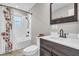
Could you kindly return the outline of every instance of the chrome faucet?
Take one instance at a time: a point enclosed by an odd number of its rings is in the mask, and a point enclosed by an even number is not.
[[[60,37],[65,38],[66,38],[66,33],[64,33],[63,29],[60,29]]]
[[[63,33],[64,33],[63,29],[60,29],[60,37],[63,37]]]

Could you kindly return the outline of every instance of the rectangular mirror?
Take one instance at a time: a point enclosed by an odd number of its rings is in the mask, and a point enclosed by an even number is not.
[[[77,8],[77,3],[51,3],[50,6],[50,24],[57,24],[62,23],[73,22],[77,21],[77,11],[78,13]]]

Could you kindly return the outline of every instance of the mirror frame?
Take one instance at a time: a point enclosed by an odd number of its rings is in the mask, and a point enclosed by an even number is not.
[[[71,22],[77,22],[78,21],[77,17],[78,19],[78,7],[77,3],[73,3],[74,5],[74,15],[73,16],[69,16],[60,18],[54,19],[52,21],[52,7],[53,3],[50,3],[50,23],[51,25],[54,24],[66,23]]]

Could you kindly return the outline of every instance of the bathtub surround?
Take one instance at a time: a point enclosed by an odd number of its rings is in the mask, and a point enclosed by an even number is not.
[[[24,12],[16,9],[12,9],[12,16],[13,28],[13,32],[12,30],[13,34],[13,44],[14,42],[13,46],[14,46],[13,50],[14,50],[26,47],[30,44],[31,40],[31,15]],[[19,21],[14,19],[19,17],[20,18],[20,22],[22,23],[18,23],[21,25],[16,25],[18,24],[14,22]],[[26,18],[27,17],[29,18]],[[28,21],[29,21],[29,22],[28,23]],[[29,26],[29,27],[28,28],[28,26]],[[29,32],[29,33],[28,34],[28,32]],[[29,42],[29,40],[30,40],[30,41]],[[23,43],[24,43],[24,44],[23,45]]]

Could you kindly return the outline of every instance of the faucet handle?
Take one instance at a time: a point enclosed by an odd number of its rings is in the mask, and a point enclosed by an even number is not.
[[[64,37],[67,38],[67,35],[70,33],[64,33]]]

